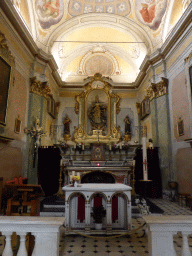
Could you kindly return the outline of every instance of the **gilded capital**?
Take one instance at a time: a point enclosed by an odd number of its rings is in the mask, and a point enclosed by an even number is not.
[[[51,90],[49,86],[48,87],[48,82],[41,82],[36,79],[36,77],[32,77],[31,79],[30,77],[31,85],[31,92],[44,97],[47,99],[51,96],[50,95]]]

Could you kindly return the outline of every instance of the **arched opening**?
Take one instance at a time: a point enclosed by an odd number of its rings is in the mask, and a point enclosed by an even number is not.
[[[79,193],[74,193],[70,196],[69,201],[69,212],[70,212],[73,214],[69,216],[69,221],[71,229],[72,228],[85,228],[85,198],[83,194]]]
[[[109,173],[105,172],[97,171],[93,171],[93,172],[86,174],[82,177],[81,182],[82,183],[115,183],[115,179],[113,175]]]
[[[102,193],[95,193],[90,197],[91,213],[92,211],[92,207],[95,207],[103,205],[104,209],[106,209],[106,205],[107,201],[106,200],[106,196]],[[101,226],[104,228],[106,228],[107,220],[107,219],[105,216],[102,222],[103,225]],[[90,225],[92,229],[93,228],[95,227],[95,226],[93,217],[91,217]]]
[[[117,193],[113,195],[111,199],[111,203],[112,207],[111,206],[112,216],[112,228],[115,229],[127,229],[127,209],[127,200],[128,200],[125,194],[123,193]]]

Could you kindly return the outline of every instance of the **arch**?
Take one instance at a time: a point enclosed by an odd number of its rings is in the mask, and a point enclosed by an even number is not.
[[[48,48],[50,53],[55,39],[60,40],[61,40],[62,37],[74,32],[82,28],[92,27],[99,26],[106,27],[110,27],[116,29],[117,29],[133,36],[139,41],[140,40],[144,41],[146,46],[149,51],[148,54],[152,52],[153,46],[152,41],[147,32],[139,25],[134,21],[130,19],[113,14],[98,14],[96,15],[93,13],[89,14],[84,14],[73,18],[61,24],[51,33],[49,37],[45,43]]]
[[[102,192],[94,192],[90,197],[89,199],[90,203],[92,199],[98,195],[102,195],[102,196],[105,200],[107,203],[107,196]]]
[[[86,198],[84,194],[78,191],[76,191],[71,194],[70,195],[67,200],[68,202],[74,197],[80,195],[85,199],[85,203],[86,202]]]
[[[114,192],[111,196],[110,201],[111,203],[112,198],[117,195],[122,195],[123,197],[124,198],[125,198],[127,202],[131,202],[130,201],[126,194],[122,191],[118,191]]]
[[[82,175],[81,182],[82,183],[115,183],[115,178],[111,173],[103,171],[93,171],[88,173],[83,176]],[[109,182],[106,182],[107,180]],[[104,180],[105,182],[103,182]],[[90,182],[91,181],[93,182]]]

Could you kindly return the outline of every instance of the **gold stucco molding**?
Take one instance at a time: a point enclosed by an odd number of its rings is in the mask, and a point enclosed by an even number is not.
[[[191,53],[183,60],[186,62],[188,62],[192,57],[192,50]]]
[[[168,86],[169,82],[167,78],[162,77],[160,82],[156,83],[151,83],[151,86],[146,89],[146,94],[145,98],[149,98],[151,100],[155,98],[157,98],[164,95],[168,94]]]
[[[12,55],[10,50],[9,49],[7,42],[7,41],[4,34],[0,31],[0,55],[4,55],[2,56],[6,58],[13,63],[15,63],[15,59],[13,55]]]
[[[32,93],[45,97],[47,100],[50,96],[51,90],[49,86],[48,87],[48,82],[41,82],[36,79],[36,77],[31,77],[33,78],[30,78],[31,85],[31,89],[30,87]]]

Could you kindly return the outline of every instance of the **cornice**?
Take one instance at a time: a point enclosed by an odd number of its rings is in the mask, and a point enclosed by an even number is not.
[[[48,54],[42,50],[38,48],[31,35],[25,26],[24,27],[21,19],[10,1],[5,0],[1,0],[1,8],[8,19],[14,28],[29,50],[33,55],[33,56],[38,58],[44,62],[50,65],[54,79],[56,80],[58,87],[67,89],[72,87],[76,89],[81,89],[84,83],[73,83],[73,84],[62,82],[60,77],[57,71],[58,68],[53,56]],[[140,71],[136,79],[135,83],[131,84],[115,84],[113,85],[115,89],[135,89],[139,87],[142,81],[146,75],[146,72],[150,65],[153,65],[162,59],[165,59],[172,50],[173,45],[180,39],[185,31],[190,28],[192,13],[192,1],[168,36],[162,47],[153,53],[149,56],[147,55],[144,60],[140,67]]]

